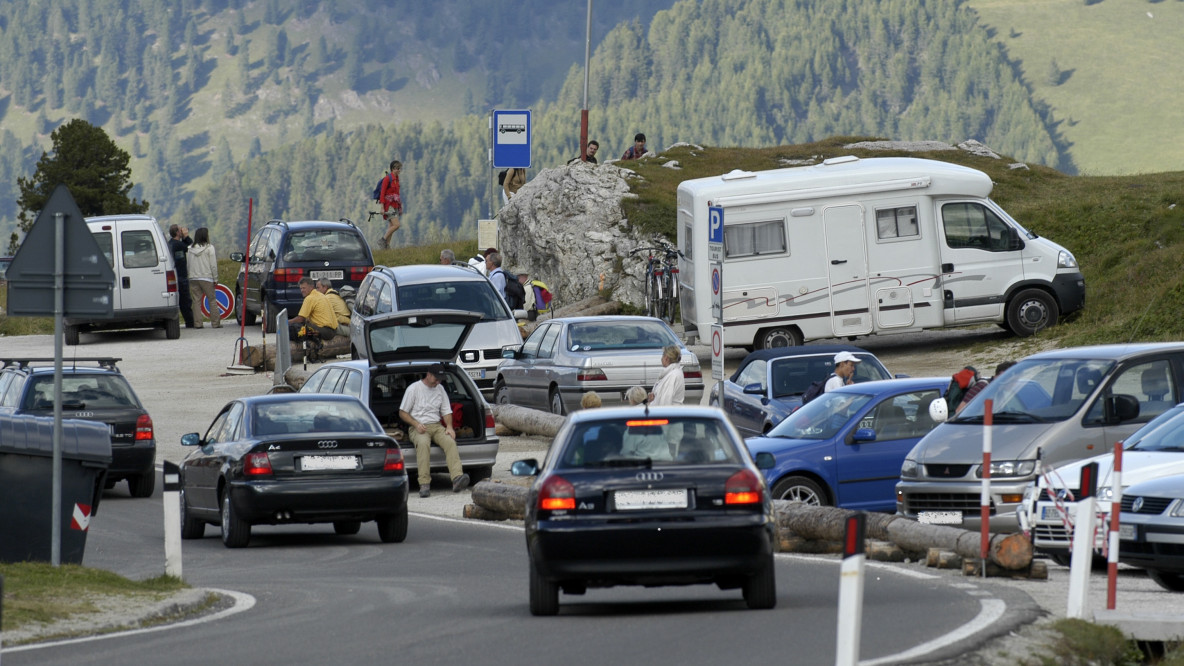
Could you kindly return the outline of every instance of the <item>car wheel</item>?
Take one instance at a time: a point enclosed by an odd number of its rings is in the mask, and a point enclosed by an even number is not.
[[[803,345],[802,334],[794,327],[774,327],[762,329],[758,332],[754,340],[754,347],[757,349],[768,349],[780,347],[793,347]]]
[[[400,543],[404,541],[407,535],[408,527],[408,510],[405,504],[398,512],[391,514],[386,514],[379,516],[377,520],[379,536],[382,542],[387,543]]]
[[[1055,563],[1061,566],[1070,567],[1071,563],[1071,554],[1067,552],[1054,552],[1048,553],[1048,557]]]
[[[775,569],[773,559],[770,554],[767,564],[756,574],[745,580],[743,587],[743,597],[749,609],[773,609],[776,605],[776,592]]]
[[[154,491],[155,485],[155,471],[150,471],[142,474],[128,477],[128,485],[131,496],[137,498],[144,498],[151,497]]]
[[[1149,570],[1147,572],[1149,578],[1167,590],[1175,592],[1184,592],[1184,574],[1167,572],[1159,570]]]
[[[1051,327],[1057,323],[1059,316],[1059,309],[1054,299],[1047,293],[1038,289],[1027,289],[1013,297],[1007,308],[1007,324],[1014,334],[1020,337],[1028,337],[1043,329]]]
[[[544,578],[538,571],[532,561],[530,565],[530,577],[529,588],[530,610],[531,614],[537,616],[552,616],[557,614],[559,609],[559,585]]]
[[[776,483],[772,492],[773,499],[794,501],[816,506],[828,506],[829,502],[826,494],[818,483],[808,478],[801,476],[789,476]]]
[[[264,301],[262,309],[263,322],[266,327],[268,332],[275,332],[277,324],[277,319],[279,308],[269,301]]]
[[[550,394],[550,401],[549,401],[551,413],[562,416],[566,415],[565,409],[562,400],[561,392],[556,387],[552,387]]]
[[[468,470],[472,485],[475,485],[477,482],[490,479],[493,472],[492,466],[482,466]]]
[[[256,314],[243,304],[241,295],[236,295],[236,312],[241,321],[244,326],[253,326],[256,322]]]
[[[355,535],[360,531],[361,521],[353,520],[348,520],[346,521],[335,521],[333,525],[335,533],[339,535]]]
[[[508,388],[504,382],[499,379],[494,389],[494,403],[500,405],[511,404],[508,395]]]
[[[235,513],[228,489],[223,494],[221,506],[221,521],[222,541],[227,548],[239,548],[244,547],[249,543],[251,528],[249,523],[240,519]]]
[[[165,321],[164,329],[166,335],[166,339],[173,340],[179,339],[181,335],[179,314],[178,317],[166,320]]]
[[[64,341],[66,345],[75,346],[79,344],[80,332],[80,327],[76,325],[65,325],[64,330]]]
[[[206,522],[195,519],[191,517],[187,502],[185,490],[183,486],[180,490],[180,508],[181,538],[186,540],[193,539],[200,539],[204,536]]]

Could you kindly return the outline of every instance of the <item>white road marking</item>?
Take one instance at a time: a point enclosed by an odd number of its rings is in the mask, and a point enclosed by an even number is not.
[[[880,664],[899,663],[906,663],[967,638],[985,629],[1002,617],[1006,609],[1006,603],[999,599],[980,599],[981,610],[975,618],[958,628],[939,637],[916,646],[906,651],[872,660],[859,661],[860,666],[876,666]]]

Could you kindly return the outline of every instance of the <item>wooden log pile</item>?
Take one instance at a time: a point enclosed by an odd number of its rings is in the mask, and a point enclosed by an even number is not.
[[[259,345],[244,345],[240,355],[240,363],[258,370],[274,370],[275,364],[276,347],[274,343]],[[348,357],[350,353],[350,341],[348,337],[338,335],[330,340],[323,342],[323,347],[319,353],[321,360],[333,360],[340,356]],[[302,342],[290,342],[291,363],[302,363],[304,359],[304,350]]]
[[[554,437],[565,421],[565,417],[540,410],[508,404],[492,405],[495,422],[500,426],[512,433],[519,433]]]

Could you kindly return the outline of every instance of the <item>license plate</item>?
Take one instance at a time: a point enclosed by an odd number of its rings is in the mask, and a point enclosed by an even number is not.
[[[963,522],[963,516],[961,512],[957,511],[922,511],[918,513],[918,522],[929,524],[942,525],[961,525]]]
[[[1120,524],[1119,529],[1119,536],[1120,540],[1133,541],[1136,539],[1136,527],[1132,524]]]
[[[1046,505],[1041,507],[1041,521],[1061,521],[1062,518],[1055,505]],[[1073,513],[1067,509],[1067,513]]]
[[[658,509],[688,508],[687,492],[684,488],[675,490],[658,490],[618,491],[614,492],[614,503],[617,510],[635,510]]]
[[[482,369],[470,369],[466,371],[470,377],[474,379],[484,379],[486,375],[486,370]]]
[[[314,270],[310,272],[310,279],[316,280],[323,277],[331,279],[336,279],[338,280],[343,279],[343,271],[339,270],[326,270],[318,271]]]
[[[357,468],[357,457],[346,455],[329,455],[325,456],[303,456],[301,460],[301,467],[302,471],[338,470],[352,470]]]

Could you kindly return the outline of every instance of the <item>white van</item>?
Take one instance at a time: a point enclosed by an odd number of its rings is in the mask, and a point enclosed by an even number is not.
[[[682,252],[680,305],[688,333],[704,337],[716,320],[712,310],[712,264],[708,257],[709,206],[723,210],[722,301],[725,345],[761,348],[798,345],[807,340],[912,331],[987,322],[1003,324],[1021,337],[1055,324],[1060,316],[1084,307],[1085,281],[1070,251],[1025,229],[988,197],[993,185],[986,173],[960,165],[915,158],[858,158],[850,156],[829,159],[818,165],[756,172],[735,171],[721,176],[685,181],[677,188],[678,245]]]
[[[165,237],[156,219],[150,216],[136,214],[85,218],[89,229],[109,262],[115,275],[113,317],[109,319],[65,319],[64,339],[67,345],[78,345],[80,333],[104,330],[139,328],[163,328],[168,339],[179,339],[180,331],[178,286],[174,263]]]

